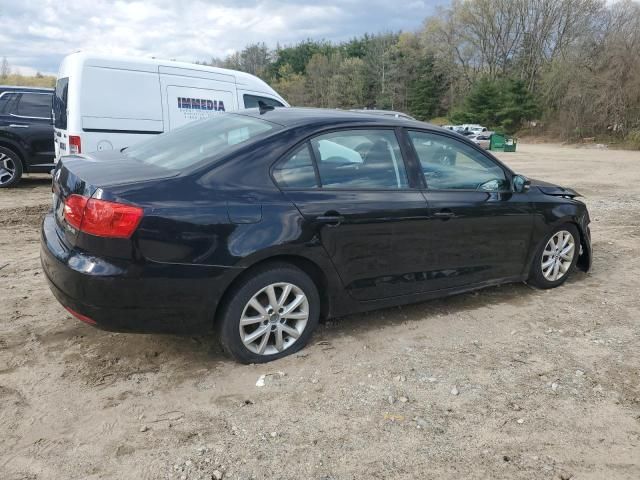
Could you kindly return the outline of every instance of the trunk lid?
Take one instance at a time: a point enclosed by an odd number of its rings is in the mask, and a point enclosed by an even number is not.
[[[109,188],[122,185],[162,180],[177,176],[178,172],[151,165],[126,157],[118,152],[97,152],[91,155],[65,156],[57,164],[53,177],[53,209],[57,223],[64,233],[65,240],[71,245],[76,245],[78,237],[78,230],[68,223],[64,217],[64,205],[67,198],[74,194],[90,198],[95,195],[99,188],[103,192],[108,192]]]

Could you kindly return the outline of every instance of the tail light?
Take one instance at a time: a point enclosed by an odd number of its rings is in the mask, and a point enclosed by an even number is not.
[[[129,238],[134,232],[143,216],[143,210],[139,207],[108,201],[90,198],[75,194],[70,196],[65,200],[64,211],[64,219],[75,228],[85,233],[97,236],[111,238]]]
[[[81,321],[91,325],[96,325],[97,322],[89,317],[81,314],[66,306],[64,308],[72,315]]]
[[[70,135],[69,138],[69,153],[72,154],[80,154],[82,150],[81,149],[81,138],[80,136],[76,136]]]

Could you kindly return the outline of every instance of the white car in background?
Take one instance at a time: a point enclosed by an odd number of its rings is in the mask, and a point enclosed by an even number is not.
[[[472,134],[466,137],[472,141],[476,144],[483,148],[488,150],[490,148],[490,144],[491,132],[481,132],[483,133]]]

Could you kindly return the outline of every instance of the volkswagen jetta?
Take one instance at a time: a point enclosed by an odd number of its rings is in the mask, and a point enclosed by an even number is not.
[[[43,219],[41,260],[55,297],[78,319],[107,330],[133,332],[205,332],[214,328],[225,350],[241,362],[265,362],[298,351],[308,341],[319,319],[429,299],[502,283],[526,281],[543,289],[564,283],[575,266],[587,271],[592,261],[588,211],[574,190],[519,176],[483,149],[455,133],[412,120],[360,113],[309,109],[264,109],[221,114],[156,137],[125,150],[64,157],[55,168],[53,186],[53,210]]]

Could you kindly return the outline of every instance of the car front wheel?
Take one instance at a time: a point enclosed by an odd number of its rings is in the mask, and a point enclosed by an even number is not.
[[[540,288],[551,288],[559,286],[567,280],[577,261],[580,251],[580,238],[577,228],[572,224],[565,224],[553,230],[545,239],[537,252],[532,265],[530,275],[528,282]]]
[[[318,323],[320,311],[320,300],[316,286],[309,276],[295,266],[284,264],[277,264],[258,269],[247,276],[231,293],[218,319],[217,328],[220,342],[224,350],[241,363],[263,363],[289,355],[301,349],[307,343]]]

